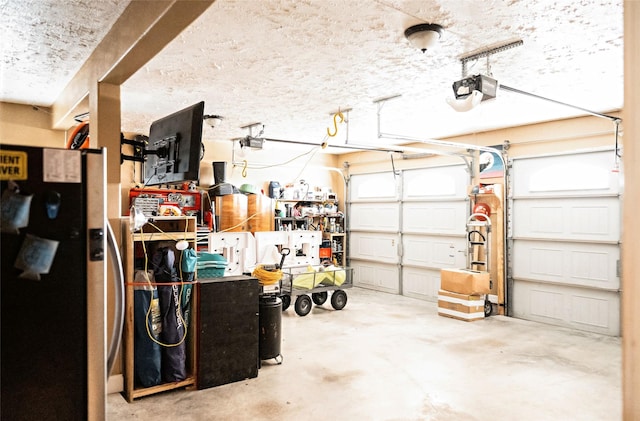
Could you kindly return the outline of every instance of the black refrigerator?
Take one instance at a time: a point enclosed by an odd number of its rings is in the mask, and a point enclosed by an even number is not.
[[[92,149],[74,150],[17,146],[2,144],[0,148],[0,171],[2,220],[0,249],[1,269],[0,416],[2,420],[101,420],[106,418],[107,363],[106,280],[106,249],[107,239],[106,206],[105,151]]]

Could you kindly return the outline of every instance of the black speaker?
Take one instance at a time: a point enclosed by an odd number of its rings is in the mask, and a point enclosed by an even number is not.
[[[242,275],[198,280],[198,327],[197,378],[196,385],[198,389],[203,389],[257,377],[259,364],[259,300],[260,288],[257,278]]]
[[[226,182],[226,167],[227,163],[223,161],[212,161],[214,180],[214,187],[211,189],[209,194],[212,196],[222,196],[234,193],[234,189],[232,185]]]
[[[227,163],[223,161],[215,161],[217,162],[212,162],[214,179],[216,185],[218,185],[224,183],[226,179],[226,165]]]

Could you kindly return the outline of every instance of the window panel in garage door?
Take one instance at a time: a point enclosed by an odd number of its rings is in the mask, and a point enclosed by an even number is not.
[[[619,262],[620,214],[619,181],[620,173],[613,171],[613,151],[606,150],[560,155],[513,159],[511,173],[512,198],[511,219],[511,271],[513,280],[512,297],[512,314],[516,317],[618,336],[620,332]]]
[[[392,293],[400,293],[399,271],[398,267],[400,214],[399,189],[399,177],[389,173],[376,173],[351,176],[349,190],[350,195],[349,214],[349,250],[350,264],[354,269],[354,284],[359,286]]]
[[[398,178],[391,172],[380,173],[356,175],[351,176],[350,181],[350,198],[351,202],[371,201],[396,201],[398,198]]]

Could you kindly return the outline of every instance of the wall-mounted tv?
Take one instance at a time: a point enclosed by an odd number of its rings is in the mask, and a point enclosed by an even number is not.
[[[144,156],[143,167],[144,185],[155,185],[177,183],[187,181],[199,181],[202,145],[202,131],[204,111],[204,100],[191,106],[155,121],[151,124],[148,142],[143,152]]]

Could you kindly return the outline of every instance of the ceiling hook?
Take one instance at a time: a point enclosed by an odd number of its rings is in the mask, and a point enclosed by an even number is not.
[[[334,131],[332,134],[330,128],[327,128],[327,135],[331,137],[335,137],[337,134],[338,130],[337,125],[337,121],[336,121],[339,116],[340,120],[340,123],[344,122],[344,116],[343,114],[339,109],[338,112],[334,114],[333,119],[334,127]]]

